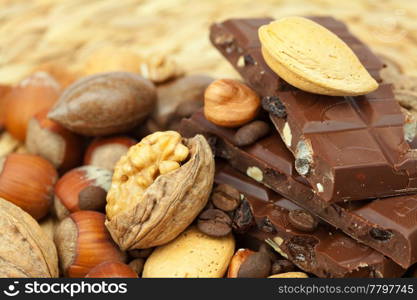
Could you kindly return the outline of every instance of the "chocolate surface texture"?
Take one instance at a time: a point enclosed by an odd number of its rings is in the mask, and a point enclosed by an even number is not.
[[[404,137],[404,117],[389,85],[383,84],[375,91],[367,95],[355,97],[332,97],[307,93],[289,85],[275,74],[266,64],[263,58],[257,32],[260,26],[269,23],[273,19],[232,19],[212,26],[210,36],[212,43],[236,69],[250,86],[263,98],[264,107],[270,111],[270,118],[290,151],[295,155],[295,168],[309,183],[322,200],[330,203],[400,195],[417,192],[417,153],[408,144]],[[380,82],[379,72],[383,67],[381,61],[360,41],[350,33],[344,24],[330,17],[313,17],[312,19],[336,34],[349,45],[372,76]],[[271,102],[281,109],[269,109]]]
[[[198,133],[204,134],[210,142],[217,156],[226,159],[231,166],[251,177],[318,216],[335,227],[340,229],[352,237],[386,255],[405,268],[417,262],[417,195],[406,195],[366,201],[356,201],[345,203],[335,203],[330,205],[313,190],[307,181],[296,172],[294,166],[294,158],[290,151],[286,148],[279,134],[275,132],[251,145],[244,147],[237,147],[234,143],[234,135],[237,129],[228,129],[217,126],[205,119],[202,112],[196,112],[191,119],[183,119],[181,129],[184,136],[193,136]]]
[[[231,185],[241,192],[250,204],[258,228],[251,231],[249,235],[260,240],[264,240],[283,256],[291,261],[303,270],[321,277],[369,277],[373,278],[390,277],[397,277],[403,274],[404,270],[392,261],[376,251],[354,240],[343,233],[322,222],[311,232],[300,231],[292,225],[289,216],[291,211],[299,210],[300,207],[264,186],[241,174],[226,164],[217,163],[216,170],[215,182]]]

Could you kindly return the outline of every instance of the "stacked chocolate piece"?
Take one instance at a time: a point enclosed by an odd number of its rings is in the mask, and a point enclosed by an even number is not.
[[[203,112],[198,112],[182,122],[182,133],[186,136],[192,136],[198,133],[204,134],[211,142],[218,160],[216,182],[229,184],[237,188],[249,202],[257,224],[247,235],[267,242],[278,252],[304,270],[320,277],[399,277],[417,261],[417,161],[417,155],[411,144],[413,137],[405,128],[405,119],[399,105],[394,97],[391,86],[383,83],[379,74],[384,65],[365,45],[350,33],[344,24],[330,17],[312,17],[311,19],[334,33],[350,47],[374,79],[380,83],[376,91],[360,96],[327,96],[309,93],[290,85],[269,68],[263,57],[258,31],[260,26],[270,23],[272,19],[233,19],[211,26],[210,38],[213,44],[241,75],[244,80],[262,99],[263,110],[257,118],[269,123],[273,131],[249,145],[241,146],[235,139],[237,130],[216,125],[206,119]],[[299,214],[299,224],[293,219],[295,212]]]

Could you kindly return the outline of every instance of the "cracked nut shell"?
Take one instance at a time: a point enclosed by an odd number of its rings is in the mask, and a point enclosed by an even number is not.
[[[1,198],[0,199],[0,227],[2,230],[0,237],[0,278],[10,277],[8,278],[25,277],[31,278],[35,277],[40,278],[58,277],[58,259],[56,249],[54,243],[45,233],[36,221],[32,217],[17,206]]]
[[[214,173],[214,159],[209,145],[204,137],[199,135],[189,139],[182,139],[179,133],[172,131],[157,132],[144,138],[140,143],[130,148],[127,154],[121,158],[116,166],[107,200],[106,212],[107,216],[106,225],[117,244],[124,250],[147,248],[164,244],[172,240],[190,225],[207,203],[212,188]]]

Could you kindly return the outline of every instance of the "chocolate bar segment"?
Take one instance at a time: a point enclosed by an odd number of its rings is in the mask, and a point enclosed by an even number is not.
[[[417,192],[417,152],[411,150],[404,137],[404,117],[389,85],[381,85],[378,90],[367,95],[355,97],[332,97],[307,93],[289,85],[281,79],[266,65],[261,53],[261,47],[257,33],[259,26],[269,23],[272,19],[234,19],[212,25],[210,39],[219,50],[240,73],[247,83],[263,97],[263,107],[271,112],[270,117],[285,143],[296,158],[295,167],[299,174],[305,177],[315,191],[324,200],[330,203],[391,196]],[[362,43],[357,39],[339,22],[331,18],[311,18],[315,21],[322,24],[341,38],[350,46],[371,74],[379,81],[378,72],[383,66],[376,56]],[[268,108],[274,103],[285,108],[285,115]],[[227,36],[229,42],[226,46],[218,41],[220,36]]]
[[[341,278],[346,277],[369,277],[373,278],[390,277],[399,277],[404,273],[403,269],[392,261],[376,251],[357,242],[343,233],[323,223],[319,224],[313,232],[303,232],[294,227],[289,219],[289,213],[300,208],[298,206],[262,185],[234,170],[225,164],[216,163],[216,171],[215,182],[219,184],[227,184],[235,187],[248,201],[259,229],[248,234],[264,240],[283,256],[291,261],[306,272],[312,273],[319,277]],[[263,229],[267,223],[268,230]]]
[[[193,136],[198,133],[203,134],[212,142],[216,156],[226,159],[230,165],[245,174],[255,179],[298,205],[320,217],[328,223],[341,230],[350,236],[391,258],[402,267],[406,268],[417,262],[417,195],[399,196],[376,200],[358,201],[347,203],[335,203],[330,205],[316,194],[307,181],[294,170],[294,158],[285,146],[280,136],[275,132],[252,145],[240,148],[235,145],[233,140],[236,130],[222,128],[206,120],[202,112],[197,112],[192,118],[183,120],[181,126],[183,136]]]

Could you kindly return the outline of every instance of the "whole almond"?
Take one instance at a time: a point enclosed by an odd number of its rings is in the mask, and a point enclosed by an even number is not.
[[[74,132],[85,135],[94,136],[108,135],[127,131],[141,123],[149,114],[154,108],[156,97],[156,91],[153,83],[137,74],[126,72],[109,72],[85,77],[79,80],[72,85],[63,93],[55,107],[49,112],[48,117]]]
[[[377,82],[373,79],[355,54],[344,41],[326,28],[311,20],[300,17],[286,17],[259,28],[259,37],[261,42],[263,57],[270,68],[288,83],[302,90],[314,93],[335,96],[350,96],[366,94],[375,90],[378,86]]]

